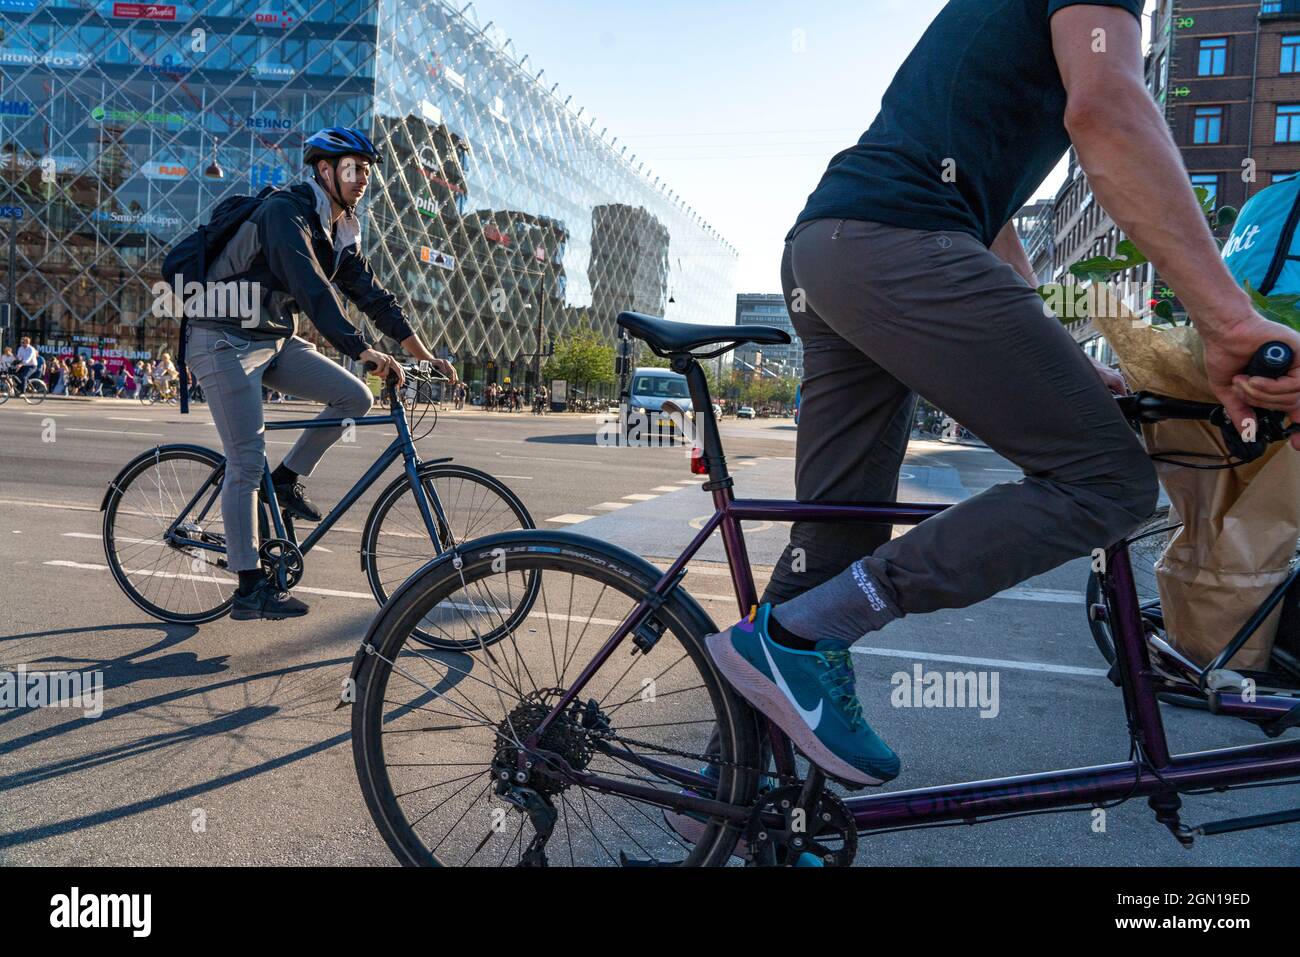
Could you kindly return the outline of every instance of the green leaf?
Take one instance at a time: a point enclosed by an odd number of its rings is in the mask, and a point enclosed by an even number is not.
[[[1137,247],[1132,241],[1126,239],[1117,244],[1116,251],[1118,255],[1122,257],[1129,267],[1146,264],[1149,260]]]
[[[1174,312],[1171,300],[1163,299],[1165,300],[1159,300],[1153,309],[1153,314],[1157,317],[1169,323],[1174,323]]]
[[[1206,188],[1198,186],[1194,188],[1194,192],[1203,212],[1208,216],[1213,212],[1215,200]]]
[[[1300,331],[1300,309],[1296,308],[1300,300],[1300,295],[1293,294],[1265,296],[1246,283],[1244,287],[1250,296],[1255,307],[1264,317]]]
[[[1229,206],[1223,206],[1218,211],[1216,217],[1216,228],[1229,228],[1233,226],[1238,218],[1239,212],[1235,207]]]

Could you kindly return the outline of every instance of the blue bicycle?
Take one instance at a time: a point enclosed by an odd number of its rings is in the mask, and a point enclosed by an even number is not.
[[[536,527],[520,497],[495,477],[445,458],[422,462],[414,443],[433,429],[433,424],[415,438],[406,412],[409,404],[417,433],[429,409],[427,385],[436,379],[415,366],[406,367],[409,386],[400,393],[391,379],[383,388],[388,414],[345,420],[296,420],[265,423],[267,432],[323,428],[393,426],[398,436],[307,538],[299,543],[291,517],[279,508],[269,466],[265,466],[259,502],[259,561],[285,591],[302,580],[306,555],[399,458],[404,470],[377,498],[361,534],[359,556],[372,593],[380,604],[416,569],[460,543],[499,532]],[[220,501],[226,460],[219,452],[196,445],[161,445],[138,456],[125,466],[109,486],[102,501],[104,550],[110,570],[129,599],[151,616],[170,623],[201,624],[228,614],[237,580],[228,570]],[[537,591],[535,580],[503,610],[514,624],[527,615]],[[420,632],[430,646],[456,651],[460,644]]]

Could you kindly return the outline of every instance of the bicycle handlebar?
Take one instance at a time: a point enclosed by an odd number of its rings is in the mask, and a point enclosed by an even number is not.
[[[1245,463],[1260,458],[1271,443],[1285,440],[1300,430],[1300,424],[1284,425],[1286,414],[1279,411],[1254,409],[1256,421],[1256,439],[1247,442],[1237,430],[1222,405],[1178,399],[1145,392],[1116,398],[1122,413],[1133,425],[1150,424],[1168,420],[1206,421],[1218,426],[1230,453]],[[1293,350],[1283,342],[1270,342],[1259,348],[1243,374],[1278,379],[1289,370],[1294,358]]]

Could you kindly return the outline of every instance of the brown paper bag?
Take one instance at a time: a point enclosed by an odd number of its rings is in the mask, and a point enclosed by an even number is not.
[[[1170,500],[1174,520],[1182,522],[1155,568],[1167,634],[1175,646],[1190,658],[1205,665],[1220,652],[1288,572],[1300,533],[1300,454],[1285,444],[1274,444],[1260,460],[1231,469],[1203,470],[1157,462],[1157,469]],[[1106,290],[1099,288],[1089,300],[1093,322],[1118,355],[1131,387],[1181,399],[1215,402],[1204,371],[1203,344],[1193,327],[1155,327],[1137,318]],[[1226,459],[1228,453],[1217,427],[1204,422],[1170,421],[1143,427],[1148,451],[1205,453]],[[1228,665],[1237,669],[1264,670],[1268,664],[1281,610],[1273,613]]]

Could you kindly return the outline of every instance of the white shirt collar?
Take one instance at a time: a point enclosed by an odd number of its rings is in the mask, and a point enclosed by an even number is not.
[[[336,250],[341,251],[353,245],[360,252],[360,227],[359,218],[356,214],[346,215],[338,221],[336,234],[331,223],[332,213],[332,204],[329,197],[318,183],[311,177],[305,181],[311,186],[316,198],[316,211],[327,236],[331,236]]]

